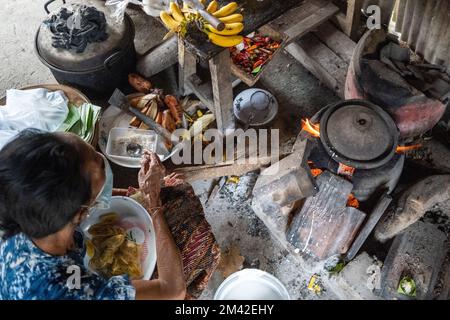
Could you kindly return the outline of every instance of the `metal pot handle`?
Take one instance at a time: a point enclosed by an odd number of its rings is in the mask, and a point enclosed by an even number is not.
[[[118,51],[112,54],[104,60],[103,64],[105,69],[109,71],[111,71],[111,69],[110,64],[112,60],[113,60],[121,54],[121,51]]]
[[[49,13],[50,15],[50,9],[49,11],[48,6],[52,3],[56,1],[57,0],[51,0],[47,1],[44,5],[44,9],[48,15]],[[66,0],[62,0],[63,4],[66,4]]]

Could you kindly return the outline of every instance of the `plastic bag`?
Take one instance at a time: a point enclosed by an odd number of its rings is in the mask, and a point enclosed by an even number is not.
[[[107,0],[105,4],[106,6],[109,10],[111,14],[111,16],[117,23],[121,24],[123,21],[125,13],[127,7],[130,3],[136,5],[143,6],[142,2],[138,0]]]
[[[62,91],[56,91],[52,92],[42,89],[22,90],[11,89],[7,91],[7,101],[6,105],[0,108],[0,149],[18,133],[23,130],[29,128],[33,128],[45,131],[52,132],[56,131],[60,125],[64,122],[68,114],[68,100]]]
[[[118,23],[122,23],[127,6],[131,3],[139,6],[143,7],[144,12],[148,15],[156,17],[160,17],[159,16],[160,11],[167,10],[169,7],[170,0],[107,0],[105,4],[109,9],[112,18]]]

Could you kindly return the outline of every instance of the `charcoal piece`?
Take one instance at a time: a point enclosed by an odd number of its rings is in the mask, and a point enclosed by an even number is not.
[[[44,24],[48,26],[49,30],[53,34],[52,39],[52,47],[69,50],[73,50],[77,53],[83,53],[89,43],[101,42],[105,41],[108,37],[106,30],[107,24],[104,13],[98,10],[94,7],[90,7],[83,5],[74,5],[68,8],[66,7],[61,8],[57,14],[53,14],[50,18],[44,21]]]

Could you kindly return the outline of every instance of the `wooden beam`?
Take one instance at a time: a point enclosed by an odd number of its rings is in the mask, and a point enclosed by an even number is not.
[[[346,76],[348,68],[348,64],[338,56],[329,48],[320,41],[317,37],[312,34],[308,34],[298,41],[287,46],[286,50],[307,69],[323,83],[331,89],[337,92],[340,97],[344,99],[344,92]]]
[[[348,64],[349,64],[353,55],[356,45],[356,43],[352,40],[349,37],[339,30],[331,23],[327,21],[324,23],[314,32],[321,41]]]
[[[187,50],[182,40],[179,38],[178,45],[178,50],[179,72],[179,87],[181,95],[186,95],[190,93],[187,84],[191,76],[196,73],[196,57],[191,53]]]
[[[233,93],[232,84],[230,79],[231,61],[228,48],[209,60],[209,63],[211,75],[212,90],[214,99],[214,112],[217,123],[217,127],[224,135],[226,129],[233,129],[235,126],[235,122],[233,112]]]
[[[356,41],[358,40],[358,31],[360,26],[361,18],[361,12],[364,0],[347,0],[347,10],[346,14],[339,13],[336,17],[336,21],[339,26],[343,32],[353,40]]]
[[[285,33],[288,37],[287,42],[291,42],[301,37],[329,19],[339,11],[338,7],[328,1],[320,0],[315,0],[311,1],[308,1],[300,6],[290,10],[272,22],[270,23],[270,27],[279,32]]]

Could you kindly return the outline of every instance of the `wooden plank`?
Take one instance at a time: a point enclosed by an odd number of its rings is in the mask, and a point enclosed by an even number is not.
[[[245,35],[250,33],[273,20],[292,8],[304,2],[300,0],[266,0],[262,1],[252,0],[235,0],[239,6],[237,12],[242,14],[244,17],[244,29],[241,34]],[[219,53],[224,49],[211,43],[207,38],[199,37],[198,34],[190,37],[189,36],[184,40],[189,49],[190,50],[203,59],[208,60]],[[220,7],[231,2],[231,0],[218,0]],[[307,0],[308,2],[312,0]]]
[[[292,9],[271,23],[270,24],[274,29],[284,33],[288,36],[288,42],[291,42],[306,34],[329,19],[339,11],[338,7],[328,1],[320,0],[316,0],[314,1],[309,1],[299,7]]]
[[[235,122],[233,112],[233,93],[232,84],[230,79],[231,61],[229,52],[227,49],[210,59],[209,62],[211,77],[212,89],[214,101],[214,113],[216,117],[217,127],[224,135],[226,129],[231,129],[235,128]]]
[[[356,46],[356,43],[352,40],[349,37],[339,30],[331,23],[327,21],[320,26],[314,33],[321,41],[341,58],[348,64],[349,64]]]
[[[364,0],[347,0],[347,11],[345,17],[345,22],[338,18],[338,21],[341,25],[343,32],[353,40],[356,41],[358,40],[358,31],[360,26],[361,18],[361,11],[363,6]]]
[[[350,261],[354,259],[356,255],[359,251],[364,243],[372,232],[375,227],[386,210],[392,201],[392,197],[384,193],[380,199],[375,207],[372,211],[370,215],[368,220],[360,232],[347,253],[345,259],[346,261]]]
[[[346,62],[339,57],[325,45],[316,37],[312,34],[308,34],[298,41],[287,46],[286,50],[307,69],[323,83],[331,89],[337,92],[340,97],[344,99],[344,93],[345,83],[348,66]]]
[[[186,88],[190,91],[194,93],[200,100],[211,112],[215,113],[214,105],[213,100],[213,95],[212,91],[211,82],[208,82],[198,85],[195,84],[189,79],[186,84]]]
[[[202,180],[224,177],[225,176],[240,176],[245,174],[249,172],[257,170],[270,164],[272,160],[270,157],[262,157],[257,159],[249,159],[247,163],[243,164],[233,163],[229,163],[213,165],[207,165],[178,168],[173,171],[174,173],[178,173],[183,175],[186,182],[192,182]]]
[[[189,81],[190,77],[194,74],[196,74],[196,58],[193,54],[186,50],[186,48],[182,41],[178,41],[178,49],[179,71],[179,87],[181,95],[186,95],[191,93],[187,91],[188,87],[186,85]]]

